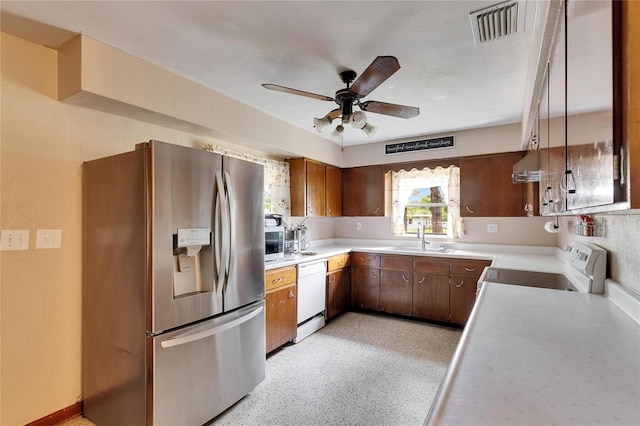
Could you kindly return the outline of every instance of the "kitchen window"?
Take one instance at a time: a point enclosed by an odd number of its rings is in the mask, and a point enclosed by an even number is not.
[[[392,172],[392,200],[393,234],[400,236],[416,236],[417,230],[424,225],[426,234],[451,238],[459,238],[462,233],[462,225],[459,212],[460,198],[459,167],[453,166],[445,168],[439,166],[433,169],[427,168],[419,170],[413,169],[409,171],[401,170]]]

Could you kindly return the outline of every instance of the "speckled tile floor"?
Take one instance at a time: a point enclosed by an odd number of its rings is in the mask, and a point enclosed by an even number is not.
[[[348,312],[335,319],[322,329],[296,345],[287,346],[269,356],[266,365],[266,379],[248,395],[216,419],[212,425],[297,425],[422,425],[461,334],[460,330],[434,325],[382,316]],[[83,417],[67,421],[63,426],[88,426],[94,424]]]

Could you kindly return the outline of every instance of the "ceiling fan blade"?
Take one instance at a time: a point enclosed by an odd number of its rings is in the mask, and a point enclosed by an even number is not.
[[[419,108],[408,106],[375,101],[368,101],[360,104],[359,105],[362,110],[375,113],[393,116],[406,119],[415,117],[419,115]]]
[[[397,71],[401,68],[398,61],[394,56],[378,56],[356,80],[350,88],[350,91],[360,97],[365,97],[376,88]]]
[[[296,95],[303,96],[320,100],[333,102],[335,100],[332,98],[327,96],[316,94],[309,92],[299,90],[273,84],[262,84],[263,87],[270,90],[273,90],[282,92]]]
[[[337,108],[327,113],[325,117],[330,118],[328,119],[333,120],[339,117],[342,113],[342,112],[341,108]]]

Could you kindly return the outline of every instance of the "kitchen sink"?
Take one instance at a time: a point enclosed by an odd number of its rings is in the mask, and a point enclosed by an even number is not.
[[[486,269],[483,275],[482,282],[490,282],[524,286],[571,291],[578,292],[577,288],[562,274],[519,270],[503,269],[490,267]]]
[[[419,253],[437,253],[450,254],[455,251],[443,245],[440,246],[428,246],[424,249],[420,247],[412,246],[402,246],[384,247],[383,250],[395,251],[396,252]]]

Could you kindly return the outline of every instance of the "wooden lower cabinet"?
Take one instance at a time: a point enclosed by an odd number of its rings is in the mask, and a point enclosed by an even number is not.
[[[386,312],[423,319],[460,325],[465,324],[474,305],[478,278],[485,267],[490,265],[491,261],[458,259],[438,257],[382,254],[354,252],[352,256],[352,274],[351,297],[352,306],[356,308]]]
[[[376,310],[380,310],[380,255],[371,253],[353,252],[351,258],[352,270],[351,303],[353,307],[363,309]]]
[[[412,258],[408,256],[390,255],[383,255],[381,259],[380,284],[380,310],[387,312],[410,316],[412,313],[412,295],[413,291],[412,284]]]
[[[265,305],[266,313],[266,353],[270,352],[295,338],[297,334],[297,329],[296,268],[293,266],[267,271],[265,283],[266,283]]]
[[[336,270],[327,274],[327,296],[326,319],[330,319],[349,308],[351,301],[351,269],[348,267],[346,268]]]
[[[413,271],[413,316],[415,317],[437,321],[448,322],[450,305],[449,279],[449,275],[437,275],[419,271]]]
[[[417,257],[413,257],[413,315],[420,318],[437,321],[448,322],[450,317],[450,299],[449,281],[450,260],[445,258]]]
[[[338,255],[332,256],[327,259],[326,303],[325,319],[328,320],[348,309],[351,304],[351,253],[344,253]]]
[[[410,316],[412,315],[412,300],[413,296],[412,279],[412,272],[388,270],[381,270],[380,274],[380,310],[387,312]]]
[[[266,352],[268,353],[295,338],[297,333],[297,316],[296,285],[295,284],[278,289],[265,295],[266,315]]]
[[[351,303],[355,308],[374,310],[380,310],[380,268],[357,267],[353,266],[352,271]]]
[[[466,260],[452,260],[451,265],[450,288],[450,321],[455,324],[463,325],[466,323],[475,303],[477,290],[477,282],[485,267],[490,266],[491,262],[479,260]]]

